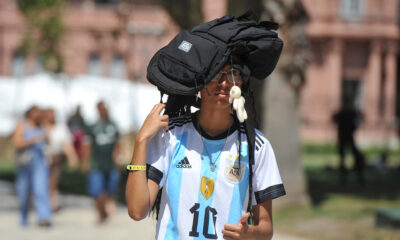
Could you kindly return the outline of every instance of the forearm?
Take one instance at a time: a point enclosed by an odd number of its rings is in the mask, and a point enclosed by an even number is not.
[[[88,143],[84,143],[82,147],[82,163],[81,167],[83,172],[85,173],[89,171],[90,166],[91,150],[91,145]]]
[[[36,138],[26,139],[23,138],[22,133],[18,133],[17,135],[13,137],[13,142],[14,146],[18,149],[22,149],[30,146],[36,143],[37,139]]]
[[[138,170],[129,173],[126,186],[126,200],[130,217],[136,220],[140,220],[144,218],[148,213],[151,208],[150,200],[150,196],[146,171]],[[131,163],[133,165],[146,165],[146,153],[147,141],[136,138],[134,151]]]
[[[17,149],[22,149],[30,146],[34,144],[36,142],[32,139],[28,140],[24,140],[22,139],[19,141],[14,141],[14,144]]]
[[[63,150],[67,158],[68,162],[69,165],[73,167],[74,167],[78,166],[78,162],[79,162],[78,156],[72,144],[72,142],[65,142],[63,145]]]
[[[268,240],[272,239],[273,233],[273,229],[271,224],[267,222],[262,222],[257,225],[249,225],[248,232],[248,238],[245,239],[264,240]]]

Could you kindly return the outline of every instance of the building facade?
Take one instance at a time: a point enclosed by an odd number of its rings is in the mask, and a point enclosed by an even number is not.
[[[61,52],[64,62],[63,72],[71,76],[87,74],[113,78],[123,78],[138,81],[146,81],[146,70],[148,62],[157,50],[166,44],[175,36],[179,29],[165,10],[151,1],[140,0],[134,0],[131,4],[121,5],[121,1],[91,0],[68,0],[66,4],[63,18],[65,29],[61,44]],[[35,56],[24,57],[18,51],[26,26],[24,19],[13,0],[3,0],[0,4],[0,75],[20,77],[37,73],[43,71],[40,59]]]
[[[357,134],[359,138],[378,143],[397,137],[400,81],[398,69],[400,60],[399,49],[400,38],[399,27],[399,0],[301,0],[309,17],[307,32],[310,42],[310,63],[306,73],[306,82],[300,93],[299,103],[301,118],[301,135],[305,140],[333,142],[336,137],[336,128],[331,116],[339,109],[344,99],[351,99],[356,107],[363,112],[364,120]],[[175,36],[179,29],[165,10],[150,0],[66,0],[67,4],[64,12],[65,31],[61,51],[64,58],[64,72],[71,76],[86,74],[115,78],[125,78],[146,83],[146,69],[149,61],[155,52],[170,41]],[[18,50],[26,25],[13,0],[1,0],[0,5],[0,75],[20,77],[44,71],[39,60],[36,56],[23,57]],[[203,15],[207,21],[223,15],[227,8],[227,1],[203,0]],[[131,3],[121,6],[121,2]]]
[[[301,0],[309,16],[309,22],[307,26],[307,32],[311,45],[311,51],[310,64],[306,72],[306,83],[302,90],[300,99],[301,125],[301,131],[303,138],[313,141],[333,141],[336,137],[336,128],[331,116],[341,107],[345,99],[350,99],[356,108],[362,111],[364,119],[357,134],[358,140],[364,140],[368,142],[383,143],[397,138],[397,129],[399,102],[398,92],[400,79],[398,69],[400,56],[399,51],[399,0]]]

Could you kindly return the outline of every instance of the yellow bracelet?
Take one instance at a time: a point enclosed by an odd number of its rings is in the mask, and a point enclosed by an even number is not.
[[[146,165],[127,165],[126,169],[128,170],[126,171],[132,172],[130,171],[142,170],[146,170]]]

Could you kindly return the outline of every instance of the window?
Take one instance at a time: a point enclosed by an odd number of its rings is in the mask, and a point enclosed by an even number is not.
[[[344,20],[351,21],[361,21],[364,16],[364,0],[341,0],[341,7],[340,5],[341,16]]]
[[[124,60],[121,55],[116,55],[112,60],[110,68],[110,74],[109,74],[111,78],[117,78],[122,79],[126,78],[126,69]]]
[[[95,54],[91,54],[90,56],[87,73],[90,75],[98,76],[102,76],[102,65],[100,57],[97,53],[93,53]]]
[[[13,57],[11,69],[11,76],[16,77],[24,77],[26,73],[25,72],[26,60],[24,56],[20,53],[15,53]]]
[[[43,73],[45,72],[44,63],[44,58],[42,57],[36,57],[35,62],[35,66],[34,73],[37,74]]]

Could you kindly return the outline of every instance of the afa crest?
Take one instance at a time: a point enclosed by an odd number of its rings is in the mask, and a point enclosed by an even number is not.
[[[203,176],[201,180],[201,182],[200,189],[203,196],[207,201],[211,196],[213,194],[214,188],[214,180],[211,179]]]
[[[238,183],[242,181],[245,173],[246,167],[246,163],[244,160],[240,161],[240,165],[237,157],[235,160],[231,159],[230,160],[227,165],[225,172],[226,177],[228,181],[235,184],[236,183]]]

